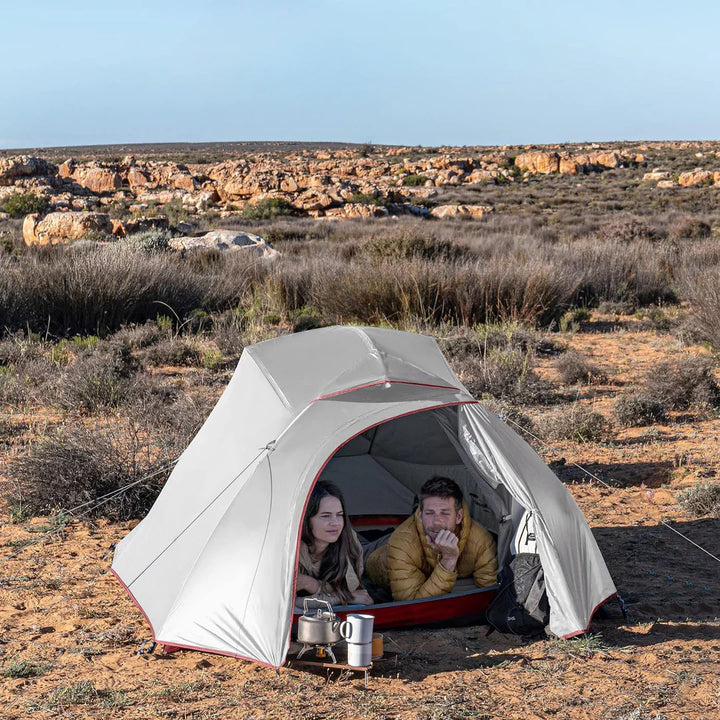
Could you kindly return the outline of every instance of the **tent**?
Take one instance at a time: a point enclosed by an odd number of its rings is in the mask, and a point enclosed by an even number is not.
[[[550,609],[549,629],[563,638],[586,631],[595,608],[617,592],[583,514],[565,488],[527,443],[471,396],[453,372],[432,337],[377,328],[334,326],[276,338],[245,348],[232,379],[200,431],[185,450],[150,512],[116,547],[112,569],[147,618],[157,642],[241,657],[279,668],[289,651],[294,602],[294,585],[301,523],[309,493],[319,477],[335,480],[343,489],[349,515],[409,514],[416,491],[430,476],[441,474],[455,479],[462,486],[472,516],[497,535],[500,565],[506,561],[522,514],[529,510],[534,516],[538,552],[544,569]]]

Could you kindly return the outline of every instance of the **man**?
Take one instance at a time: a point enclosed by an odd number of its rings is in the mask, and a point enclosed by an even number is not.
[[[478,587],[494,585],[497,579],[497,563],[495,542],[489,532],[470,517],[459,486],[453,480],[443,477],[433,477],[420,488],[419,506],[414,514],[397,527],[386,544],[371,553],[367,560],[367,573],[373,584],[384,587],[389,586],[394,600],[399,601],[436,596],[452,592],[458,578],[472,577]]]

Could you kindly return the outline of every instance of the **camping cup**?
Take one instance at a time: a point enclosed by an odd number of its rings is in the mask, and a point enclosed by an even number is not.
[[[372,658],[372,643],[356,644],[358,643],[347,643],[347,651],[348,665],[356,667],[366,667],[370,665]]]
[[[374,615],[364,614],[348,614],[345,622],[341,624],[340,631],[343,637],[347,640],[348,644],[366,644],[372,642]]]
[[[384,651],[384,641],[382,633],[373,633],[372,638],[372,660],[378,659],[383,657]]]

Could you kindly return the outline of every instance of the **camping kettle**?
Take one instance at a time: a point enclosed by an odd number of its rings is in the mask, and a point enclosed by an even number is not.
[[[297,638],[299,642],[309,645],[327,645],[340,642],[343,638],[341,630],[341,620],[335,615],[329,602],[317,598],[305,597],[303,603],[303,614],[298,620],[298,631]],[[319,607],[308,611],[308,601],[328,606],[326,610]]]

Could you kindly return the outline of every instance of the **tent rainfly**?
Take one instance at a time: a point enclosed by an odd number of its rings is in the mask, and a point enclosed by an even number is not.
[[[497,535],[500,566],[509,559],[511,543],[524,512],[534,516],[537,549],[544,569],[550,609],[549,630],[563,638],[586,631],[594,610],[617,592],[585,519],[567,490],[525,441],[472,397],[453,372],[432,337],[380,328],[336,326],[285,336],[246,347],[231,381],[200,431],[185,450],[150,512],[116,547],[112,569],[146,617],[158,643],[242,657],[280,668],[289,650],[294,603],[294,584],[302,519],[310,491],[320,477],[333,480],[343,489],[349,515],[409,514],[416,493],[423,482],[437,473],[454,479],[461,485],[473,517]]]

